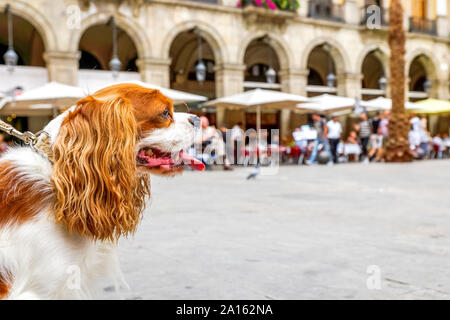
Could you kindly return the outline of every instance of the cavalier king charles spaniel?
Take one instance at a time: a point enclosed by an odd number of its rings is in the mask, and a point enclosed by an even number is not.
[[[44,130],[48,133],[51,146],[51,158],[47,159],[29,147],[14,148],[0,158],[0,299],[78,299],[91,298],[96,280],[102,277],[112,277],[116,284],[123,282],[116,251],[118,238],[134,233],[139,222],[146,202],[150,195],[149,174],[172,175],[182,172],[185,164],[196,170],[203,170],[204,164],[188,155],[184,150],[193,144],[195,129],[199,120],[196,116],[184,113],[174,113],[172,102],[158,91],[133,84],[117,84],[98,91],[82,100],[49,123]]]

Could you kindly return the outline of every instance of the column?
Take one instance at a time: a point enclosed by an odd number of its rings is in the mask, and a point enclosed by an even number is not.
[[[308,70],[304,69],[289,69],[285,70],[280,70],[279,74],[281,85],[281,91],[306,96],[307,94],[306,88],[307,84]]]
[[[220,124],[224,124],[226,121],[225,117],[225,111],[226,111],[224,107],[216,107],[216,127],[222,125]]]
[[[358,5],[356,0],[346,0],[343,5],[344,21],[348,24],[358,25],[360,22],[360,14]]]
[[[450,25],[448,17],[448,15],[447,0],[436,0],[436,14],[437,34],[438,36],[448,38],[450,35]]]
[[[80,55],[78,51],[74,52],[66,51],[48,51],[44,53],[44,58],[48,72],[48,77],[49,81],[56,81],[64,84],[71,85],[78,85],[78,70]]]
[[[340,96],[345,96],[353,98],[357,97],[360,98],[361,96],[361,81],[364,76],[360,73],[345,72],[337,75],[337,94]]]
[[[244,77],[245,65],[242,64],[226,63],[215,65],[216,98],[223,97],[243,92],[244,88]],[[224,107],[216,107],[216,120],[217,124],[224,123],[230,127],[239,121],[243,122],[245,125],[245,112],[241,111],[236,111],[228,112]]]
[[[170,87],[170,59],[149,57],[145,57],[137,60],[137,64],[139,71],[141,75],[142,81],[168,88]]]
[[[450,81],[445,79],[435,80],[436,90],[435,91],[437,99],[445,100],[447,101],[450,97],[449,87],[450,85]]]
[[[308,16],[309,8],[309,1],[299,1],[300,5],[299,9],[297,11],[298,15],[302,17],[306,17]]]
[[[217,65],[215,69],[216,91],[216,97],[222,97],[227,96],[243,92],[244,86],[244,77],[245,65],[242,64],[225,63]]]
[[[287,69],[285,70],[280,70],[279,74],[281,85],[281,90],[284,92],[307,96],[306,88],[307,82],[308,70],[304,69]],[[280,112],[280,138],[285,137],[290,134],[291,130],[291,111],[285,109]]]

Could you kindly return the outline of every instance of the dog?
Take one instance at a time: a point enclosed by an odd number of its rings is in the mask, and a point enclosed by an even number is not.
[[[97,280],[106,277],[112,278],[116,284],[124,283],[116,252],[118,239],[133,234],[141,218],[145,204],[150,196],[149,174],[173,176],[182,172],[185,164],[196,170],[204,170],[204,164],[188,155],[184,150],[193,144],[195,128],[200,125],[198,117],[185,113],[175,113],[172,102],[158,91],[131,84],[122,83],[105,88],[81,100],[74,106],[50,122],[44,129],[48,136],[52,156],[48,158],[28,147],[13,148],[0,158],[0,299],[92,299]]]

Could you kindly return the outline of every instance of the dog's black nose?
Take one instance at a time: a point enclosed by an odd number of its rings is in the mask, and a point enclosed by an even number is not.
[[[191,125],[195,127],[199,127],[200,125],[200,118],[194,115],[191,115],[188,119],[188,121]]]

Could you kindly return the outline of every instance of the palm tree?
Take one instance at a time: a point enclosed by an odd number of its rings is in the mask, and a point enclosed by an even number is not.
[[[387,162],[405,162],[413,160],[410,151],[408,139],[409,123],[404,105],[405,99],[405,32],[403,26],[403,12],[401,0],[391,0],[389,11],[389,35],[390,57],[390,84],[392,103],[392,110],[389,125],[389,136],[387,144],[385,157]]]

